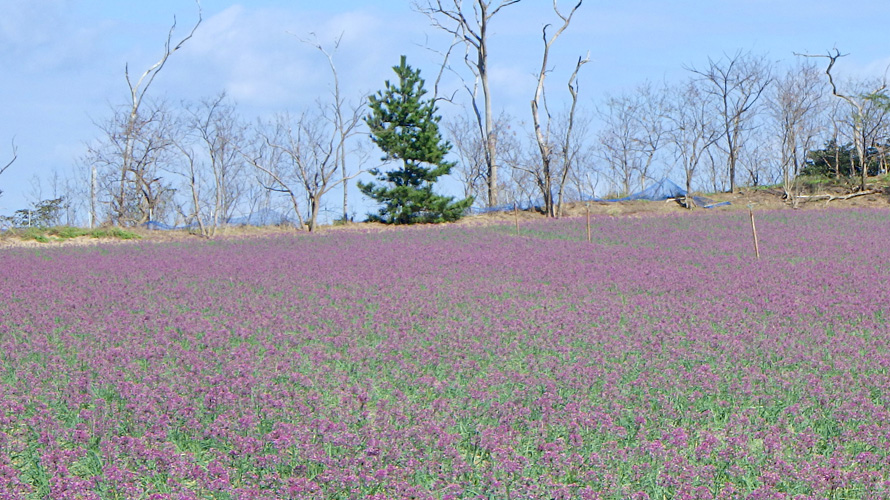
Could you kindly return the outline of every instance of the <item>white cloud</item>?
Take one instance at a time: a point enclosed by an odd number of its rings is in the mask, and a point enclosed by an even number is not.
[[[297,41],[286,33],[296,20],[293,15],[273,10],[250,10],[237,4],[206,20],[196,33],[183,55],[187,62],[179,66],[176,79],[190,79],[197,84],[193,90],[200,95],[207,95],[225,89],[236,99],[247,104],[268,105],[277,101],[287,101],[292,92],[299,92],[304,79],[300,77],[308,72],[304,63],[293,55],[293,46]]]
[[[206,96],[224,89],[246,109],[256,108],[260,114],[310,106],[318,99],[328,95],[332,79],[327,59],[311,45],[317,41],[333,55],[344,96],[353,100],[382,86],[384,79],[391,77],[390,67],[397,63],[398,55],[407,52],[413,65],[422,66],[421,61],[413,56],[423,50],[410,40],[425,27],[416,25],[403,30],[392,30],[390,19],[371,9],[362,9],[334,15],[272,8],[252,8],[245,5],[235,5],[206,19],[193,38],[165,71],[164,82],[169,92],[186,92],[190,98]],[[340,38],[339,48],[334,50],[334,42]]]
[[[41,72],[49,72],[57,70],[68,70],[88,65],[97,52],[97,42],[100,32],[104,25],[100,23],[86,26],[76,21],[72,13],[71,0],[33,0],[25,2],[16,2],[3,6],[3,14],[0,18],[0,60],[9,68],[13,68],[24,73]]]
[[[207,19],[195,35],[186,57],[189,61],[180,67],[178,79],[189,79],[200,87],[203,95],[224,89],[241,104],[268,109],[310,105],[317,98],[327,94],[331,79],[327,61],[324,56],[302,40],[316,41],[333,54],[345,92],[366,83],[357,77],[361,70],[378,58],[385,35],[385,26],[381,19],[368,12],[360,11],[343,13],[327,18],[312,13],[269,8],[256,9],[235,5]],[[334,41],[341,37],[340,48],[334,53]],[[200,75],[195,79],[196,69]]]

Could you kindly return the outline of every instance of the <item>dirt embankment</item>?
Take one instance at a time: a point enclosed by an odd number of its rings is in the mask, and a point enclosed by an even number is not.
[[[645,201],[570,203],[563,208],[563,215],[569,217],[584,216],[589,208],[591,215],[635,216],[665,214],[670,213],[689,213],[676,199],[663,201]],[[704,196],[714,203],[729,202],[731,204],[707,209],[718,211],[748,210],[749,204],[753,210],[769,210],[792,209],[791,203],[783,198],[782,188],[759,188],[757,189],[744,189],[735,194],[727,193],[708,194]],[[873,190],[878,192],[846,199],[830,199],[826,196],[838,197],[851,194],[849,190],[841,187],[831,187],[809,195],[812,198],[799,198],[797,209],[816,209],[861,207],[890,208],[890,187],[881,187]],[[487,220],[512,220],[516,217],[512,211],[471,216],[464,219],[459,223],[477,224]],[[532,211],[520,211],[519,216],[524,219],[543,217],[543,215]]]
[[[203,239],[202,236],[182,230],[162,231],[141,229],[129,230],[139,235],[139,239],[127,240],[108,238],[81,237],[65,239],[50,238],[43,242],[27,239],[22,239],[12,235],[0,235],[0,249],[14,247],[80,246],[101,243],[127,244],[137,241],[159,242]],[[676,200],[648,201],[570,203],[563,207],[563,217],[585,216],[589,208],[591,215],[640,216],[674,213],[690,213]],[[890,209],[890,186],[879,186],[870,193],[846,199],[837,198],[850,194],[849,190],[842,187],[828,187],[799,200],[797,209],[804,210],[862,207]],[[731,204],[712,208],[707,210],[724,211],[748,210],[749,205],[754,211],[767,210],[792,209],[791,205],[783,196],[781,188],[759,188],[730,193],[709,194],[705,197],[716,203],[727,201]],[[525,221],[543,218],[543,214],[532,210],[522,210],[471,215],[456,223],[462,225],[481,225],[513,221],[517,217]],[[291,233],[297,230],[289,227],[256,227],[243,226],[220,228],[214,239],[241,239]],[[319,227],[318,232],[346,230],[394,230],[400,227],[374,223],[351,223],[344,225]]]

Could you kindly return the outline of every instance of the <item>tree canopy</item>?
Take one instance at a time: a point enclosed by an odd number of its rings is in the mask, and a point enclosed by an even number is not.
[[[369,97],[370,114],[364,119],[371,133],[372,140],[386,155],[381,159],[386,162],[402,162],[399,167],[387,173],[375,168],[370,171],[382,185],[371,183],[359,183],[358,187],[364,194],[383,204],[377,214],[369,214],[369,220],[391,224],[427,223],[453,221],[459,219],[473,203],[473,197],[455,202],[454,198],[438,195],[433,192],[433,185],[439,177],[449,174],[454,164],[444,159],[452,147],[442,136],[439,129],[440,118],[433,99],[425,98],[426,92],[420,72],[407,64],[406,57],[402,56],[399,65],[392,67],[398,79],[395,83],[387,80],[384,89]]]

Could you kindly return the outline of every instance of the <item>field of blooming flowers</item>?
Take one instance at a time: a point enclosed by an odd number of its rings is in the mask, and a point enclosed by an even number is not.
[[[415,228],[381,232],[336,232],[226,241],[138,243],[89,247],[0,250],[0,499],[503,499],[507,498],[658,499],[890,499],[890,211],[839,210],[758,213],[762,259],[755,262],[746,213],[696,213],[692,215],[594,219],[593,243],[588,243],[582,219],[528,222],[517,237],[512,226]]]

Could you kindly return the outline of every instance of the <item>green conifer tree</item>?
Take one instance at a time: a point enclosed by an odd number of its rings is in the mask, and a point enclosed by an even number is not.
[[[373,142],[385,153],[382,161],[401,161],[400,168],[384,173],[377,169],[369,170],[383,185],[359,182],[358,186],[362,193],[383,204],[378,214],[369,214],[369,220],[391,224],[430,223],[453,221],[461,218],[473,202],[473,197],[456,202],[452,198],[433,193],[433,185],[440,176],[449,174],[454,164],[444,159],[452,146],[440,135],[438,124],[441,118],[435,114],[437,109],[432,99],[422,99],[426,92],[419,70],[412,69],[406,62],[406,57],[402,55],[400,65],[392,67],[399,79],[396,84],[386,81],[384,90],[369,98],[370,113],[365,120],[371,132]]]

